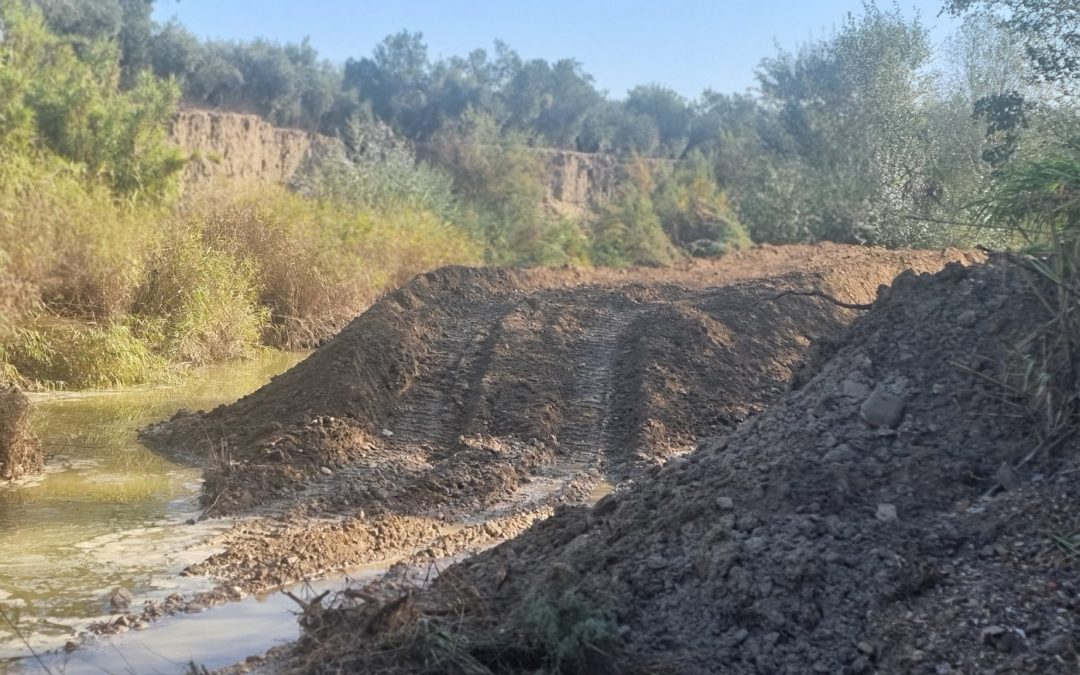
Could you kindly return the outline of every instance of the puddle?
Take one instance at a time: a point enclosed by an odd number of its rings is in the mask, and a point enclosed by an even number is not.
[[[208,579],[175,576],[182,568],[212,552],[192,546],[229,525],[220,520],[189,527],[182,523],[197,513],[196,501],[201,479],[199,470],[178,465],[138,444],[136,428],[169,416],[179,408],[207,409],[243,396],[303,358],[303,354],[268,353],[256,361],[197,371],[184,385],[100,392],[33,394],[33,423],[47,457],[48,472],[32,480],[0,487],[0,609],[37,651],[53,650],[92,621],[109,614],[108,594],[119,585],[132,590],[138,606],[147,599],[162,599],[175,591],[192,592],[209,587]],[[3,659],[26,656],[29,650],[4,619],[0,619],[0,672],[4,672]]]

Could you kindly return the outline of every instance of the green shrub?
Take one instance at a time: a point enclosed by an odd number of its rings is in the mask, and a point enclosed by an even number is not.
[[[46,388],[97,388],[148,383],[165,379],[169,372],[166,361],[155,353],[126,326],[121,324],[101,325],[52,320],[39,320],[15,331],[3,346],[0,357],[24,378]]]
[[[175,233],[148,261],[146,279],[136,292],[134,311],[140,330],[159,351],[175,361],[198,364],[244,358],[258,345],[267,322],[268,312],[259,303],[256,267],[248,260],[240,259],[206,244],[202,228],[192,227]]]
[[[711,168],[703,156],[695,153],[661,182],[653,198],[656,212],[665,231],[673,242],[686,248],[692,255],[713,256],[748,247],[753,243],[718,185]]]
[[[663,229],[648,194],[634,184],[625,184],[614,202],[605,206],[592,229],[591,254],[595,264],[608,266],[623,267],[636,264],[640,265],[659,266],[668,264],[673,260],[674,250]]]
[[[592,672],[590,664],[605,656],[605,652],[617,639],[617,627],[610,613],[594,606],[581,594],[571,589],[555,595],[535,595],[526,601],[520,619],[521,626],[528,640],[535,642],[542,648],[546,668],[553,673]]]

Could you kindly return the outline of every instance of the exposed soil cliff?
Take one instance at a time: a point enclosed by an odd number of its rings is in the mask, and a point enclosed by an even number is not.
[[[171,131],[171,141],[193,157],[185,172],[184,182],[188,188],[197,190],[222,182],[287,184],[309,159],[321,157],[332,151],[339,143],[338,139],[296,129],[277,128],[255,115],[203,110],[184,110],[177,115]],[[554,149],[535,149],[544,168],[545,205],[559,215],[576,218],[586,215],[613,196],[618,186],[626,177],[626,162],[615,156]]]
[[[300,130],[274,127],[257,116],[216,111],[186,110],[178,113],[171,130],[171,141],[193,157],[186,168],[184,180],[187,187],[197,189],[222,181],[250,183],[287,183],[309,159],[329,153],[338,143],[336,139]]]

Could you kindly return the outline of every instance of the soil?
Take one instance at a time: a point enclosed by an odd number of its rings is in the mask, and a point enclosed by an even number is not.
[[[1080,631],[1076,552],[1078,547],[1077,441],[1066,435],[1053,444],[1042,438],[1044,410],[1028,409],[1016,363],[1036,347],[1022,340],[1047,317],[1024,270],[997,258],[975,268],[951,265],[937,275],[905,273],[849,329],[819,343],[781,400],[726,435],[700,441],[695,452],[652,467],[591,508],[566,505],[516,538],[448,569],[427,589],[386,584],[381,601],[341,599],[335,608],[311,613],[306,634],[277,667],[304,672],[407,672],[840,673],[900,672],[933,673],[1076,672]],[[666,312],[665,324],[693,326],[698,314]],[[726,389],[724,381],[713,379],[709,389]],[[662,365],[687,358],[683,349]],[[673,329],[669,335],[694,335],[693,331]],[[751,386],[734,389],[745,400]]]
[[[701,439],[725,434],[781,397],[813,341],[836,335],[859,313],[822,297],[784,293],[818,291],[845,303],[868,303],[879,288],[906,269],[937,270],[949,260],[974,261],[981,257],[956,251],[920,252],[821,245],[757,248],[713,262],[697,262],[666,269],[513,271],[446,268],[421,276],[382,299],[301,364],[239,402],[204,413],[181,412],[171,420],[143,430],[142,439],[152,447],[209,463],[206,473],[206,514],[249,516],[219,542],[226,551],[189,570],[250,592],[356,565],[478,550],[514,535],[561,504],[586,502],[599,484],[631,484],[643,471],[691,451]]]
[[[14,386],[0,384],[0,481],[9,481],[42,471],[44,467],[44,460],[38,444],[30,429],[31,406],[29,400],[24,393]]]

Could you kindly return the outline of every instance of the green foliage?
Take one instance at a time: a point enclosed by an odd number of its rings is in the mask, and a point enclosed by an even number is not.
[[[147,262],[147,277],[136,293],[133,311],[142,331],[155,345],[157,350],[180,362],[198,364],[242,358],[258,345],[268,320],[268,311],[260,305],[256,268],[249,260],[237,258],[207,242],[204,231],[197,226],[177,232]]]
[[[3,75],[0,79],[0,143],[26,151],[34,140],[58,155],[83,166],[88,175],[105,183],[119,196],[149,200],[161,199],[173,193],[183,161],[179,151],[166,144],[166,127],[179,99],[178,87],[145,74],[135,77],[129,92],[118,89],[121,72],[118,49],[111,43],[101,39],[82,44],[80,50],[47,30],[40,15],[24,9],[18,0],[4,0],[0,5],[0,19],[3,23]]]
[[[435,164],[453,170],[454,191],[459,199],[454,220],[486,245],[486,258],[490,263],[523,265],[558,264],[580,259],[583,247],[582,235],[574,225],[545,213],[542,203],[545,195],[543,168],[540,155],[527,147],[519,137],[502,138],[495,122],[491,117],[470,112],[458,123],[440,133],[430,145]]]
[[[579,673],[590,672],[589,664],[605,656],[605,652],[617,642],[617,628],[611,614],[589,603],[588,599],[575,590],[567,590],[552,596],[537,594],[525,602],[520,621],[527,638],[538,643],[543,650],[546,671],[554,673]]]
[[[1080,243],[1080,153],[1063,151],[1057,154],[1009,166],[1000,176],[990,195],[975,204],[985,226],[997,228],[1007,228],[1030,246],[1038,247],[1055,252],[1074,251]],[[1078,261],[1065,259],[1070,265]]]
[[[1058,0],[945,0],[945,9],[955,15],[964,13],[980,7],[1001,14],[1008,29],[1022,41],[1038,78],[1046,82],[1059,84],[1066,88],[1073,86],[1080,78],[1080,7],[1076,3]]]
[[[694,255],[713,256],[748,247],[753,243],[729,204],[726,195],[721,191],[705,156],[695,152],[690,158],[678,166],[658,187],[654,199],[655,211],[671,241],[690,250]]]
[[[345,152],[316,161],[295,184],[301,193],[316,199],[338,202],[356,207],[383,210],[415,208],[427,210],[442,217],[450,217],[454,208],[451,176],[418,161],[411,145],[395,136],[388,126],[376,120],[366,120],[354,115],[341,133]]]
[[[0,348],[0,357],[23,377],[47,388],[89,388],[112,387],[159,381],[168,374],[167,362],[123,324],[78,324],[41,318],[16,331]]]
[[[604,208],[593,227],[592,240],[592,258],[595,263],[606,266],[623,267],[630,265],[660,266],[670,263],[674,256],[674,250],[664,231],[649,194],[643,189],[633,184],[626,184],[621,189],[618,197]]]

